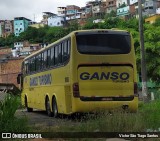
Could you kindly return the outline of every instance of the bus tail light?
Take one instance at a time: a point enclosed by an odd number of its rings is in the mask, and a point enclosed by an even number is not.
[[[79,93],[79,84],[78,83],[74,83],[73,86],[73,96],[75,97],[79,97],[80,96]]]
[[[138,86],[136,82],[134,84],[134,96],[138,96]]]

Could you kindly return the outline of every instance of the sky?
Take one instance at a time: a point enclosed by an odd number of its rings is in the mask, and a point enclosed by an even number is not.
[[[87,4],[85,3],[89,0],[0,0],[0,20],[14,20],[14,17],[24,17],[29,19],[33,21],[34,21],[35,18],[35,21],[39,22],[42,18],[42,12],[51,12],[57,14],[57,7],[64,7],[68,5],[75,5],[81,7],[83,7]]]

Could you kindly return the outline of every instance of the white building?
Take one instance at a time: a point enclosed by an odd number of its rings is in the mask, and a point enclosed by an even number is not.
[[[156,14],[160,14],[160,8],[157,8],[156,10]]]
[[[92,23],[102,23],[106,22],[102,19],[97,19],[92,21],[94,22]]]
[[[130,9],[129,11],[129,6],[125,6],[127,7],[119,8],[117,10],[117,16],[125,16],[131,14],[129,13]]]
[[[65,16],[66,14],[66,7],[58,7],[57,10],[59,16]]]
[[[66,17],[66,19],[67,21],[76,19],[80,19],[81,17],[82,12],[78,12],[74,14],[68,14]]]
[[[65,22],[65,18],[62,16],[52,16],[48,18],[48,26],[52,27],[57,26],[63,26]]]
[[[17,50],[21,50],[22,49],[24,45],[23,46],[23,42],[15,42],[14,44],[14,48]]]
[[[116,3],[117,8],[119,8],[121,5],[126,4],[124,5],[128,6],[128,0],[117,0]]]
[[[138,2],[138,0],[130,0],[130,5],[134,4]]]

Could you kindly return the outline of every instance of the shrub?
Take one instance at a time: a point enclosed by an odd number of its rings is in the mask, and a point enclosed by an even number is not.
[[[19,118],[15,117],[16,110],[19,108],[20,104],[19,98],[18,96],[14,96],[9,94],[5,97],[5,100],[4,101],[0,101],[0,125],[1,129],[0,127],[0,132],[21,132],[26,131],[28,130],[27,123],[27,119],[25,117],[21,118]]]

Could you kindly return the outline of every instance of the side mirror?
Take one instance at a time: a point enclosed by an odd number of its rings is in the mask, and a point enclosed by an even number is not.
[[[21,72],[19,75],[18,73],[17,80],[17,84],[20,84],[21,82],[22,76]]]

